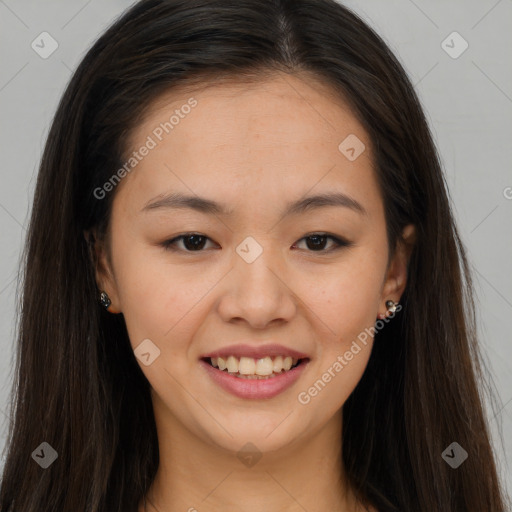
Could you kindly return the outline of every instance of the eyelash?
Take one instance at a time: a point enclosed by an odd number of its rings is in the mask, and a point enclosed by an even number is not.
[[[330,249],[315,251],[312,250],[307,252],[317,253],[330,253],[339,249],[349,247],[353,245],[353,243],[346,240],[327,233],[320,232],[309,234],[300,239],[299,242],[306,239],[318,236],[330,239],[335,242],[336,246]],[[184,249],[179,249],[174,246],[180,240],[193,236],[197,236],[205,238],[209,240],[211,239],[200,233],[193,233],[186,233],[164,242],[160,244],[166,251],[177,252],[183,252],[191,254],[195,252],[199,253],[206,251],[203,249],[195,251],[191,251]]]

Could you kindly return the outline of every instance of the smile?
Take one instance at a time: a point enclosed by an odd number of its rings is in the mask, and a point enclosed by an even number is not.
[[[239,358],[234,356],[228,356],[227,358],[217,357],[209,358],[212,366],[237,377],[248,379],[264,379],[273,378],[284,372],[288,371],[296,366],[300,360],[289,356],[284,357],[278,356],[273,358],[269,356],[257,359],[249,357],[243,357]]]
[[[309,358],[297,359],[287,356],[266,357],[257,359],[246,357],[237,358],[231,355],[226,358],[216,357],[200,359],[200,363],[213,383],[234,396],[245,399],[271,399],[291,387],[305,370],[310,362]]]

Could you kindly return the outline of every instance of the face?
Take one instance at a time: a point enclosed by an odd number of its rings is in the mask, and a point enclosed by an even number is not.
[[[98,284],[112,299],[111,311],[123,313],[132,346],[151,387],[157,423],[176,432],[186,432],[215,447],[238,451],[249,439],[262,452],[293,446],[306,440],[340,415],[342,406],[362,376],[372,348],[371,330],[389,298],[398,302],[405,286],[407,255],[400,247],[389,266],[383,202],[377,185],[369,137],[346,104],[323,84],[296,76],[280,75],[256,85],[219,84],[193,93],[169,93],[158,100],[132,134],[127,159],[137,150],[137,162],[116,187],[110,226],[110,260],[101,252],[103,264],[97,271]],[[274,363],[279,375],[264,379],[236,377],[227,373],[274,373]],[[299,359],[297,368],[280,370],[280,356]],[[228,364],[228,370],[215,369],[205,357],[223,355],[217,365]]]

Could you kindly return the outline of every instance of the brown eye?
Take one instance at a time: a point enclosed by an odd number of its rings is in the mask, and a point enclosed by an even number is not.
[[[166,241],[161,244],[166,250],[174,251],[197,252],[201,252],[204,247],[206,242],[209,238],[203,235],[195,233],[187,233],[174,238],[170,240]],[[176,246],[179,241],[183,241],[183,247],[178,247]]]
[[[315,233],[302,238],[301,241],[306,240],[307,249],[313,252],[330,252],[338,249],[342,247],[347,247],[353,244],[347,241],[331,235],[319,233]],[[334,241],[334,246],[326,250],[325,247],[328,240]]]
[[[210,239],[204,235],[197,233],[187,233],[178,236],[161,244],[166,250],[177,252],[202,252],[206,244]],[[335,236],[321,233],[314,233],[300,239],[306,241],[306,247],[308,251],[325,253],[333,251],[343,247],[347,247],[353,245],[352,243]],[[329,240],[335,244],[326,250]],[[177,245],[182,242],[181,246]]]

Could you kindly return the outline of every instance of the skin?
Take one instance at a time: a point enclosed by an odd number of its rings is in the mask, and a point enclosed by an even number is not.
[[[98,245],[97,283],[113,301],[109,311],[123,313],[133,349],[148,337],[161,353],[148,367],[138,362],[151,385],[161,462],[148,496],[159,511],[196,510],[203,512],[225,510],[288,512],[311,510],[365,511],[344,481],[341,453],[342,407],[365,371],[373,343],[372,336],[347,365],[307,404],[298,402],[298,395],[311,387],[376,319],[386,315],[385,300],[399,301],[406,284],[407,266],[414,238],[414,226],[408,226],[389,266],[383,203],[373,169],[370,138],[344,101],[325,85],[306,76],[277,74],[258,84],[221,83],[192,93],[172,91],[159,98],[129,138],[130,152],[140,147],[156,127],[193,96],[199,103],[120,183],[116,190],[107,245]],[[309,354],[311,364],[291,388],[269,400],[242,400],[215,385],[198,362],[201,354],[246,340],[255,345],[276,342]],[[149,201],[172,190],[205,197],[224,203],[234,212],[231,216],[209,215],[188,209],[158,209],[140,212]],[[306,195],[337,190],[351,196],[366,208],[367,216],[342,206],[325,207],[284,218],[281,213],[285,205]],[[350,134],[355,134],[367,147],[355,161],[349,161],[337,146]],[[248,235],[254,238],[264,250],[254,262],[248,264],[235,250]],[[167,251],[159,244],[191,231],[208,237],[198,252],[187,238],[175,242],[176,252]],[[305,237],[315,233],[327,233],[350,241],[354,245],[329,251],[337,245],[329,238],[318,248]],[[236,454],[248,441],[263,455],[253,467],[243,465]],[[157,510],[148,502],[148,511]]]

